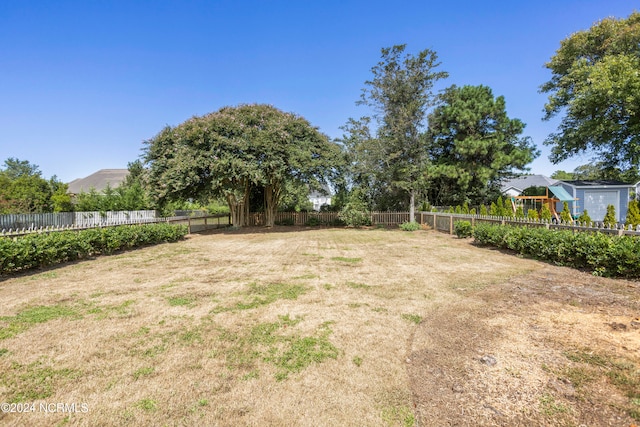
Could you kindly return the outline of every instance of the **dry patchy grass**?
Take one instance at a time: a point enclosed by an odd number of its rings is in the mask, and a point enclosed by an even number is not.
[[[89,411],[76,413],[0,413],[0,423],[8,425],[298,425],[579,425],[629,424],[640,407],[637,392],[640,332],[627,321],[638,314],[638,288],[635,283],[602,279],[470,245],[468,241],[429,231],[408,232],[381,230],[277,228],[269,233],[259,229],[192,236],[183,242],[157,246],[6,279],[0,285],[0,402],[26,403],[85,403]]]

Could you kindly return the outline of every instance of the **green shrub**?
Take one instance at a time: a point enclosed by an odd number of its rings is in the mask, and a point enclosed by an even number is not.
[[[573,221],[572,216],[569,209],[568,202],[566,201],[564,202],[563,203],[563,209],[560,214],[561,222],[564,223],[572,223]]]
[[[575,233],[570,230],[551,230],[543,228],[518,227],[483,224],[477,224],[473,231],[474,240],[479,244],[489,245],[512,250],[524,255],[551,262],[576,268],[592,270],[594,274],[630,278],[640,278],[640,239],[633,236],[612,236],[601,233]]]
[[[13,238],[0,238],[0,274],[4,274],[24,270],[54,265],[59,263],[81,259],[100,254],[108,254],[118,251],[145,245],[176,241],[183,238],[188,232],[187,226],[181,224],[177,226],[163,223],[134,225],[99,228],[77,231],[69,231],[45,233],[36,233]]]
[[[541,219],[548,222],[551,221],[552,217],[552,215],[548,205],[544,204],[541,209],[540,214],[540,219]]]
[[[483,204],[482,206],[481,204],[480,211],[480,215],[484,215],[484,216],[488,215],[487,207]]]
[[[497,204],[494,202],[492,202],[490,206],[489,214],[492,216],[498,216],[499,214],[498,207],[497,209]]]
[[[415,231],[420,229],[422,227],[417,222],[413,221],[411,222],[406,222],[399,225],[400,229],[404,231]]]
[[[578,220],[579,222],[584,224],[589,225],[593,222],[592,221],[589,215],[587,210],[585,209],[578,218]]]
[[[454,223],[454,231],[458,238],[464,238],[471,237],[473,233],[473,228],[470,222],[468,221],[458,221]]]
[[[518,205],[515,213],[515,217],[518,218],[524,218],[524,210],[522,205]]]
[[[349,196],[349,200],[340,211],[338,214],[338,218],[348,226],[353,227],[359,227],[369,225],[371,225],[371,216],[363,195],[360,190],[356,190]]]
[[[613,228],[617,223],[615,216],[615,207],[612,205],[608,205],[606,214],[604,218],[603,223],[606,227]]]
[[[640,210],[637,201],[630,201],[628,205],[627,215],[626,217],[625,224],[627,227],[631,226],[635,229],[640,223]]]
[[[496,215],[500,216],[504,216],[506,215],[506,211],[502,197],[503,196],[499,196],[496,202]]]
[[[312,216],[313,217],[309,217],[306,222],[305,225],[310,226],[318,226],[322,224],[322,222],[318,217]]]
[[[426,201],[424,201],[419,205],[418,210],[421,211],[426,212],[430,212],[432,208],[430,204]]]
[[[538,220],[539,218],[538,213],[536,209],[529,209],[527,212],[527,218],[531,220]]]
[[[370,213],[366,210],[347,204],[338,214],[339,219],[343,221],[347,226],[356,227],[366,226],[371,224],[371,218]]]

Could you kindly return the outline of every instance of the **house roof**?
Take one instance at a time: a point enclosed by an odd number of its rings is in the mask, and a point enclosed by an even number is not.
[[[89,192],[92,188],[101,193],[108,185],[113,188],[118,187],[125,179],[129,173],[128,169],[102,169],[84,178],[79,178],[70,182],[67,192],[70,194],[78,194],[82,192]]]
[[[633,187],[634,185],[615,180],[564,180],[561,182],[577,187],[593,187],[616,186]]]
[[[518,177],[503,181],[501,184],[501,190],[503,193],[510,189],[518,190],[521,192],[530,187],[547,187],[555,184],[559,181],[543,175],[523,175]]]

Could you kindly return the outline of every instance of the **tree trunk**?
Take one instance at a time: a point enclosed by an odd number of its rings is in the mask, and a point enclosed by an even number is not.
[[[273,202],[273,188],[271,185],[267,185],[264,189],[264,196],[265,218],[265,225],[268,227],[273,227],[275,222],[275,210]]]
[[[269,227],[274,226],[275,221],[275,217],[280,198],[281,191],[279,183],[274,183],[266,186],[264,190],[265,218],[265,225]]]
[[[415,189],[411,189],[410,192],[410,204],[409,208],[410,222],[415,222]]]
[[[226,196],[228,204],[230,211],[232,226],[237,228],[241,228],[245,223],[245,203],[242,201],[238,201],[234,194],[227,194]]]

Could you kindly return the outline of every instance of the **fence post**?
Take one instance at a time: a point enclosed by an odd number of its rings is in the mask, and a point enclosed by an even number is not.
[[[450,218],[449,231],[450,234],[453,234],[453,215],[450,215],[449,218]]]

